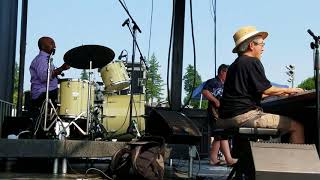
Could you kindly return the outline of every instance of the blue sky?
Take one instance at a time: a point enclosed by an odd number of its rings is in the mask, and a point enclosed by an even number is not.
[[[299,1],[295,0],[270,0],[266,1],[248,0],[239,1],[225,0],[217,0],[217,66],[222,63],[231,64],[237,56],[231,52],[234,46],[232,35],[240,26],[253,25],[259,30],[269,32],[262,60],[268,80],[282,84],[288,84],[285,66],[293,63],[296,67],[296,75],[295,86],[307,78],[313,76],[313,55],[309,45],[312,39],[307,33],[307,29],[311,29],[315,34],[320,35],[319,11],[320,1],[314,0]],[[132,51],[132,39],[127,28],[120,26],[128,17],[118,0],[93,0],[89,1],[83,0],[57,0],[53,1],[45,0],[29,0],[25,73],[24,91],[30,89],[30,83],[29,66],[33,58],[38,54],[37,41],[41,36],[50,36],[55,39],[57,47],[54,62],[57,67],[63,63],[63,55],[69,50],[83,44],[96,44],[106,46],[114,50],[117,57],[123,49],[127,49],[130,58]],[[197,61],[197,69],[203,81],[214,76],[214,58],[213,43],[214,33],[213,29],[214,25],[210,9],[211,0],[198,0],[193,2],[193,15]],[[163,79],[166,80],[166,73],[172,6],[172,0],[154,0],[154,9],[150,52],[155,54],[161,66],[160,72]],[[143,32],[138,35],[137,39],[143,54],[147,57],[148,49],[151,7],[151,0],[125,0],[131,14]],[[190,24],[189,1],[186,1],[184,54],[184,68],[193,62],[192,46]],[[80,70],[71,69],[66,73],[65,78],[80,78]],[[96,72],[95,80],[102,80]],[[140,59],[137,54],[136,60]],[[20,26],[20,17],[18,22]]]

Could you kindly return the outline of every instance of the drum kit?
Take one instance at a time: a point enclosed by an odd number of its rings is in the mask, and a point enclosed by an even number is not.
[[[61,140],[61,136],[68,137],[70,134],[70,127],[74,126],[82,135],[97,138],[100,134],[102,139],[113,139],[120,135],[127,134],[126,130],[131,123],[130,120],[133,119],[133,123],[136,130],[135,132],[139,135],[144,131],[145,127],[143,115],[144,115],[144,95],[134,95],[135,100],[134,105],[135,109],[134,116],[129,118],[127,110],[131,102],[128,95],[118,95],[115,93],[130,87],[130,79],[127,72],[125,64],[121,60],[113,61],[115,54],[110,48],[98,45],[83,45],[67,51],[64,56],[64,61],[73,68],[82,69],[89,69],[88,80],[74,79],[66,78],[59,81],[60,85],[58,103],[58,110],[56,111],[55,120],[50,122],[51,123],[47,128],[47,118],[45,118],[44,129],[47,132],[55,122],[55,133]],[[99,68],[103,83],[99,82],[96,83],[92,81],[92,69]],[[79,124],[81,120],[86,122],[85,128]]]

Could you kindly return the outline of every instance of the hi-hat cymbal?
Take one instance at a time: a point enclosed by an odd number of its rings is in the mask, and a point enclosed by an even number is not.
[[[71,67],[79,69],[89,69],[90,67],[90,61],[92,61],[92,68],[101,68],[109,63],[114,59],[115,55],[115,53],[110,48],[99,45],[81,45],[83,46],[76,47],[70,50],[66,53],[65,52],[64,59],[65,63],[69,64]]]

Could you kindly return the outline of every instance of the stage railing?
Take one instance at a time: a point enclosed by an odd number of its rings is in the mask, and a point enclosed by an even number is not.
[[[10,117],[16,116],[16,105],[14,104],[0,99],[0,124],[1,122],[0,127],[0,135],[2,131],[2,125],[4,121],[5,117],[11,116]]]

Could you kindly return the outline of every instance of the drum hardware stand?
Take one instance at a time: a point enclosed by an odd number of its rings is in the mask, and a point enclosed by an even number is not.
[[[88,75],[89,73],[88,82],[89,80],[88,85],[88,96],[87,111],[87,123],[86,128],[87,126],[86,133],[88,136],[89,132],[89,126],[91,123],[91,115],[90,111],[91,105],[91,83],[92,67],[92,60],[90,60],[89,65],[89,71]]]
[[[53,117],[55,117],[55,119],[47,128],[46,124],[46,120],[45,119],[44,126],[44,131],[49,131],[49,130],[53,125],[53,124],[57,122],[57,121],[61,123],[62,126],[64,131],[66,131],[66,130],[62,123],[63,123],[63,122],[58,115],[58,114],[50,98],[48,101],[48,105],[49,103],[51,107],[51,113],[49,114],[52,114],[52,110],[55,116],[51,116],[50,120],[54,119]],[[43,112],[41,112],[41,114],[39,116],[38,121],[41,121],[41,118],[43,114]],[[36,135],[38,127],[40,126],[36,125],[36,130],[33,135]],[[42,108],[47,105],[45,101],[42,106]],[[45,113],[46,116],[49,113]]]
[[[65,126],[61,126],[64,128],[62,132],[61,130],[58,134],[57,132],[57,136],[61,135],[62,133],[66,133],[68,129],[71,125],[74,125],[83,135],[87,135],[87,133],[82,130],[80,126],[76,123],[74,122],[77,120],[86,112],[83,112],[79,114],[75,119],[70,122],[66,122],[67,125],[64,127]]]
[[[99,113],[96,109],[93,113],[92,123],[91,124],[91,128],[90,128],[92,132],[92,139],[96,139],[95,134],[96,136],[99,131],[101,134],[100,133],[102,140],[107,140],[107,134],[108,134],[106,130],[99,120],[98,116],[99,114]]]
[[[52,71],[51,73],[51,65],[52,57],[55,53],[55,49],[54,48],[48,58],[48,62],[47,77],[46,92],[45,107],[44,127],[44,131],[49,131],[53,124],[57,122],[57,121],[61,123],[62,126],[64,131],[66,130],[64,126],[62,121],[58,115],[54,106],[51,100],[50,98],[49,100],[49,88]],[[49,103],[55,114],[56,115],[56,119],[47,127],[48,111],[48,107]]]
[[[317,151],[319,155],[320,153],[320,94],[319,90],[320,86],[319,71],[320,70],[319,45],[320,36],[315,36],[313,32],[309,29],[307,31],[313,38],[314,40],[315,41],[310,43],[310,46],[313,51],[314,55],[313,54],[314,60],[314,71],[316,91],[316,106],[317,122],[316,120],[317,128],[316,127],[317,134],[316,142],[317,146]]]

